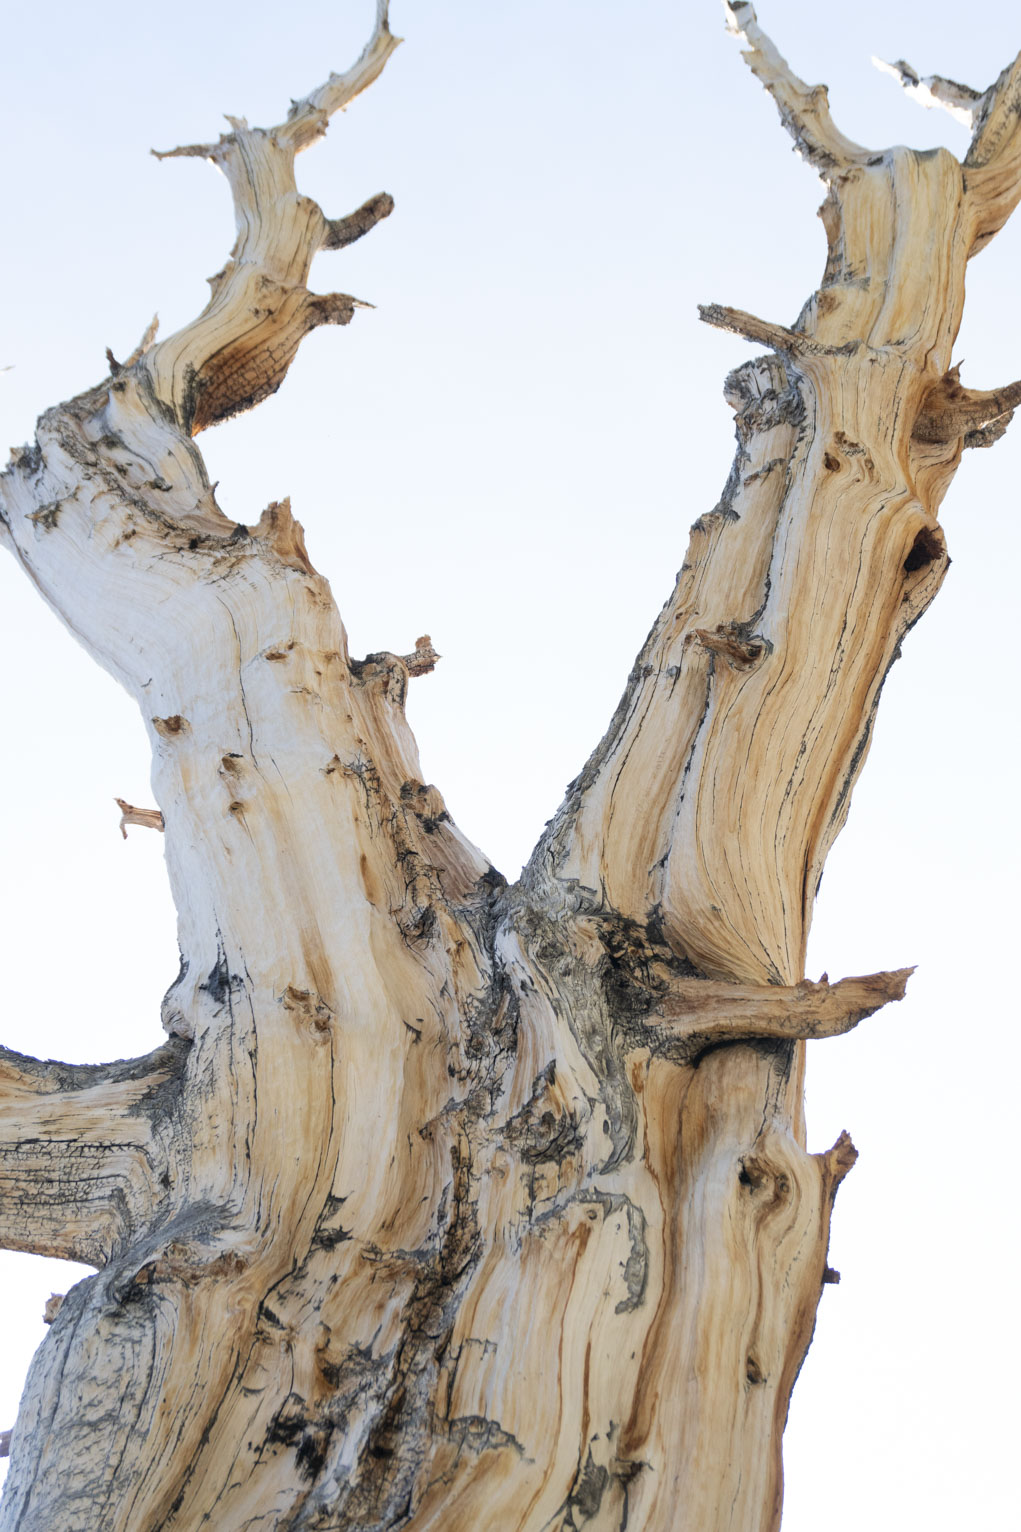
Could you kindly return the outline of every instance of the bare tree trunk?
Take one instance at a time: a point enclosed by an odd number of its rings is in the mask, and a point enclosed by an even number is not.
[[[239,238],[201,316],[167,341],[152,335],[96,389],[46,414],[2,478],[2,539],[65,624],[138,701],[152,738],[156,811],[122,805],[126,822],[164,824],[182,967],[163,1004],[168,1043],[147,1058],[103,1066],[54,1065],[0,1050],[0,1245],[93,1263],[98,1274],[69,1292],[34,1363],[14,1434],[0,1528],[155,1532],[155,1528],[688,1529],[774,1529],[782,1500],[781,1440],[792,1386],[814,1330],[835,1190],[856,1156],[846,1134],[825,1154],[807,1153],[802,1107],[805,1039],[837,1035],[904,991],[908,970],[815,984],[804,980],[805,941],[816,887],[866,754],[881,687],[905,634],[936,595],[948,562],[936,512],[966,445],[985,445],[1003,430],[1021,386],[972,393],[950,369],[969,257],[1000,229],[1021,194],[1020,61],[981,97],[935,79],[923,88],[975,122],[970,153],[861,150],[833,127],[824,95],[794,77],[742,4],[728,15],[802,154],[826,181],[827,272],[792,329],[713,305],[702,316],[769,348],[727,379],[739,447],[722,501],[697,522],[677,584],[641,652],[612,723],[513,887],[462,836],[422,774],[403,708],[409,678],[432,666],[432,648],[351,659],[339,614],[286,503],[270,505],[254,527],[231,524],[218,509],[193,436],[275,391],[308,330],[351,320],[356,300],[307,292],[312,257],[364,235],[393,205],[384,195],[333,221],[295,187],[294,158],[380,72],[394,47],[383,4],[364,55],[266,131],[237,120],[220,142],[173,151],[213,159],[232,186]]]

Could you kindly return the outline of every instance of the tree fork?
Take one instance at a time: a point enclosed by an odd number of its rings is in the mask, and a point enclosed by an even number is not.
[[[615,717],[512,887],[460,833],[422,771],[403,709],[408,685],[439,658],[431,645],[354,660],[332,596],[285,501],[240,527],[220,513],[193,436],[275,390],[311,326],[351,321],[359,300],[308,293],[310,261],[367,233],[393,206],[385,193],[338,220],[296,190],[294,159],[381,70],[395,48],[383,3],[363,56],[266,131],[236,119],[221,140],[172,152],[211,158],[229,180],[239,237],[200,317],[162,342],[151,324],[136,352],[91,391],[49,412],[0,480],[0,537],[59,616],[138,702],[152,740],[155,810],[122,805],[125,822],[163,826],[182,960],[162,1007],[170,1042],[144,1061],[71,1067],[0,1054],[0,1241],[91,1261],[100,1269],[61,1303],[31,1371],[12,1443],[0,1528],[154,1532],[161,1528],[430,1529],[764,1529],[780,1523],[783,1426],[824,1283],[832,1198],[855,1157],[846,1134],[825,1154],[807,1153],[802,1097],[806,1039],[836,1036],[902,992],[910,970],[811,985],[803,975],[808,922],[826,854],[845,819],[886,674],[948,565],[937,510],[966,445],[991,441],[1017,401],[1016,385],[986,394],[963,390],[952,364],[968,258],[1002,226],[1021,195],[1021,134],[1013,109],[1021,60],[984,94],[898,71],[975,122],[969,156],[861,149],[832,124],[824,92],[796,78],[742,3],[727,15],[802,154],[827,183],[824,281],[792,327],[713,305],[702,316],[768,348],[726,380],[739,445],[722,502],[696,522],[678,582],[638,659]]]

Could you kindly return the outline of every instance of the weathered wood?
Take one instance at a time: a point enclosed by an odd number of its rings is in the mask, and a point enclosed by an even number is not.
[[[964,390],[951,366],[968,258],[1002,225],[1021,193],[1014,68],[975,102],[970,155],[862,150],[834,128],[824,94],[794,77],[743,4],[728,16],[803,155],[828,184],[824,283],[790,328],[714,304],[702,316],[770,348],[728,378],[738,456],[720,504],[697,521],[677,584],[641,652],[614,720],[512,887],[460,833],[422,771],[403,708],[409,683],[439,658],[426,636],[411,655],[350,656],[342,621],[285,500],[245,527],[222,515],[192,437],[279,388],[304,333],[354,317],[357,299],[308,293],[310,260],[367,233],[393,206],[385,193],[337,220],[296,189],[295,158],[382,69],[395,46],[383,4],[363,56],[266,131],[236,119],[220,142],[171,152],[210,158],[229,180],[239,238],[201,316],[162,342],[154,327],[98,387],[49,412],[0,480],[3,540],[57,614],[139,703],[152,742],[155,810],[121,805],[126,823],[163,823],[182,962],[162,1008],[170,1042],[147,1060],[71,1067],[0,1053],[0,1244],[90,1261],[99,1271],[54,1307],[15,1429],[0,1528],[156,1532],[156,1528],[546,1528],[762,1529],[780,1521],[783,1425],[824,1282],[831,1206],[856,1153],[846,1134],[826,1154],[808,1154],[801,1101],[806,1039],[837,1036],[903,991],[910,969],[817,985],[804,980],[805,941],[817,884],[866,754],[883,680],[947,569],[938,505],[970,439],[998,429],[1016,394]]]
[[[103,1066],[75,1066],[39,1061],[0,1047],[0,1247],[103,1266],[126,1233],[160,1216],[172,1159],[172,1145],[160,1129],[161,1103],[177,1089],[183,1065],[183,1049],[173,1040],[146,1058]]]
[[[825,977],[818,983],[805,980],[794,986],[754,986],[694,979],[677,979],[657,1001],[646,1021],[659,1046],[680,1062],[695,1062],[709,1047],[768,1038],[805,1041],[843,1035],[888,1002],[903,998],[912,968],[846,979],[831,987]]]
[[[127,826],[132,825],[164,831],[165,825],[162,813],[157,809],[139,808],[118,797],[114,799],[121,811],[119,826],[123,838],[127,840]]]

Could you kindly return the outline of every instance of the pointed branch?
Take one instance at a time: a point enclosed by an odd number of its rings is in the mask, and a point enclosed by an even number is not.
[[[346,325],[350,322],[357,308],[373,308],[372,304],[343,293],[328,293],[326,294],[311,294],[307,297],[304,317],[308,330],[324,325]]]
[[[299,102],[292,103],[286,123],[274,129],[274,135],[282,145],[287,144],[295,154],[306,148],[324,133],[330,117],[344,108],[378,78],[389,58],[403,40],[390,33],[388,21],[388,0],[377,0],[376,21],[372,35],[355,64],[342,74],[332,73],[326,83]]]
[[[191,157],[198,158],[208,158],[216,161],[219,146],[208,143],[180,145],[166,151],[150,150],[150,154],[157,160],[162,161],[166,159]],[[224,136],[219,143],[226,141]]]
[[[128,357],[123,365],[126,368],[133,366],[136,362],[152,348],[158,332],[159,322],[158,314],[155,314],[146,328],[138,344]]]
[[[166,829],[162,813],[157,809],[139,809],[116,796],[115,801],[121,810],[121,816],[119,826],[123,838],[127,840],[127,825],[133,825],[155,829],[162,832]]]
[[[381,193],[363,203],[357,210],[343,218],[335,220],[327,220],[323,239],[322,248],[331,251],[343,248],[364,236],[380,221],[390,215],[394,208],[394,200],[388,193]]]
[[[1021,123],[1021,54],[1002,72],[994,84],[975,101],[973,138],[965,162],[966,167],[974,169],[991,164],[1006,157],[1015,158],[1018,154]]]
[[[403,40],[390,33],[388,18],[388,0],[377,0],[375,25],[372,34],[355,64],[341,74],[332,72],[327,81],[300,101],[292,101],[286,121],[267,131],[278,147],[289,151],[293,155],[308,147],[326,133],[330,117],[342,110],[379,77],[388,59]],[[233,132],[220,138],[219,143],[199,143],[179,146],[167,151],[151,151],[157,159],[184,157],[209,158],[219,163],[224,147],[237,135],[251,132],[246,118],[225,114]]]
[[[193,375],[185,378],[182,399],[192,435],[254,407],[279,389],[305,335],[323,325],[347,325],[358,308],[372,308],[371,304],[343,293],[313,294],[297,284],[290,287],[259,277],[261,303],[248,307],[239,302],[236,312],[227,313],[227,323],[218,323],[211,334],[224,337]],[[240,299],[250,295],[251,279],[238,283]],[[212,317],[216,300],[205,313]]]
[[[966,197],[974,220],[969,254],[975,254],[1001,229],[1021,199],[1021,59],[1021,54],[976,101],[974,107],[974,132],[969,150],[964,160]]]
[[[417,638],[414,653],[401,657],[411,676],[419,676],[432,672],[441,657],[433,646],[431,638],[428,634]]]
[[[845,345],[837,348],[823,344],[802,333],[762,319],[745,311],[717,304],[699,305],[699,318],[706,323],[777,351],[790,354],[817,355],[850,354],[855,348],[855,344]]]
[[[959,369],[955,368],[927,395],[912,434],[916,441],[933,444],[947,444],[964,437],[966,446],[985,446],[1002,433],[1014,411],[1021,403],[1021,381],[1014,382],[999,390],[975,391],[962,387],[959,382]],[[989,428],[1002,422],[1002,427],[991,438]]]
[[[290,497],[285,497],[282,501],[270,503],[262,512],[258,522],[251,530],[252,537],[263,539],[281,561],[291,568],[303,570],[307,574],[312,575],[316,573],[308,554],[302,525],[292,516]]]
[[[813,1156],[823,1171],[825,1183],[831,1202],[841,1182],[854,1166],[858,1158],[858,1153],[849,1134],[843,1130],[832,1147],[827,1151]],[[839,1283],[841,1274],[826,1266],[823,1282]]]
[[[743,0],[723,0],[729,29],[745,46],[743,56],[752,71],[773,97],[784,125],[802,156],[827,180],[842,171],[869,158],[869,151],[849,140],[837,129],[830,114],[826,86],[810,87],[796,76],[770,39],[759,26],[753,6]]]
[[[710,1047],[759,1039],[812,1040],[843,1035],[888,1002],[903,999],[913,968],[846,978],[831,986],[825,976],[817,983],[805,980],[794,986],[733,984],[710,980],[677,980],[644,1023],[663,1044],[671,1057],[682,1063],[689,1063]]]
[[[985,98],[983,94],[957,82],[938,75],[920,77],[910,64],[901,59],[891,63],[874,56],[871,63],[881,72],[890,75],[902,85],[906,95],[925,108],[941,107],[963,126],[971,130]]]

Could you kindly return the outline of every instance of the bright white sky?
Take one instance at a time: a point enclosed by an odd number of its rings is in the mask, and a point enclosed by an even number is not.
[[[395,194],[397,213],[350,252],[320,256],[312,281],[375,302],[346,329],[315,333],[274,401],[202,438],[222,506],[243,522],[289,492],[316,565],[330,576],[357,655],[431,634],[444,659],[436,674],[413,683],[410,707],[424,766],[458,821],[512,877],[610,717],[628,670],[683,557],[689,522],[717,501],[733,452],[722,378],[754,348],[698,325],[695,303],[716,299],[789,323],[822,274],[821,186],[793,155],[770,102],[742,64],[715,0],[518,0],[512,5],[394,1],[393,27],[407,39],[381,79],[300,163],[300,182],[336,217],[381,189]],[[862,1156],[838,1197],[830,1257],[844,1281],[823,1293],[815,1342],[795,1392],[788,1435],[786,1532],[1008,1526],[1016,1514],[1018,1228],[1010,1189],[1019,1052],[1009,953],[1016,949],[1016,585],[1021,423],[993,451],[968,454],[943,511],[954,568],[887,683],[871,756],[822,888],[809,960],[813,978],[919,963],[908,1001],[809,1052],[810,1146],[825,1149],[846,1125]],[[154,161],[146,151],[215,136],[225,110],[264,124],[358,52],[371,24],[372,0],[304,0],[288,33],[278,5],[108,0],[101,9],[53,0],[44,15],[11,9],[5,22],[3,325],[0,397],[8,444],[30,439],[38,412],[100,379],[106,346],[128,353],[157,308],[166,333],[197,312],[233,238],[226,185],[203,161]],[[132,705],[71,641],[8,559],[0,561],[5,720],[0,1040],[25,1052],[85,1061],[142,1053],[160,1042],[159,1000],[178,967],[160,837],[138,829],[122,843],[112,796],[149,804],[147,743]],[[865,144],[966,145],[950,117],[916,108],[868,64],[872,52],[985,87],[1021,46],[1013,8],[860,0],[846,9],[799,0],[761,0],[760,20],[805,79],[827,81],[840,128]],[[960,346],[965,383],[990,388],[1021,373],[1017,285],[1020,225],[977,258]],[[66,1264],[1,1258],[0,1428],[11,1425],[45,1297],[76,1279]]]

